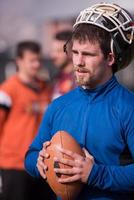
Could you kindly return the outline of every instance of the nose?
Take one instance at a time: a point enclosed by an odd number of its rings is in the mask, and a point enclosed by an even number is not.
[[[76,60],[76,66],[80,67],[84,67],[85,65],[84,57],[82,55],[78,55],[77,59]]]

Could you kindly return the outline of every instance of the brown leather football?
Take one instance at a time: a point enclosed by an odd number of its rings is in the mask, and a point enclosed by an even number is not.
[[[70,134],[65,131],[59,131],[52,137],[50,146],[47,147],[47,153],[49,153],[50,157],[44,161],[47,166],[48,166],[48,170],[46,171],[47,181],[50,186],[57,196],[61,197],[62,200],[75,200],[78,196],[82,188],[83,184],[79,182],[67,183],[60,183],[57,181],[59,177],[64,178],[69,177],[69,175],[56,174],[54,170],[54,168],[71,168],[68,166],[54,161],[54,157],[64,158],[69,159],[73,159],[68,156],[60,152],[59,151],[57,147],[61,147],[65,149],[71,150],[71,151],[79,154],[83,156],[84,156],[84,154],[80,146],[76,141]]]

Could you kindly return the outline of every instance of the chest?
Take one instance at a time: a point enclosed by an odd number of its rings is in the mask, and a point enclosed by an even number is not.
[[[49,101],[49,98],[45,91],[43,91],[37,92],[27,87],[20,87],[19,90],[17,90],[15,95],[13,97],[12,115],[14,113],[29,114],[27,115],[36,114],[42,114],[45,110],[48,105]]]
[[[124,141],[122,136],[123,134],[123,130],[121,121],[121,117],[118,109],[114,106],[113,107],[109,105],[109,103],[104,102],[91,104],[87,102],[86,104],[76,104],[76,106],[70,106],[70,109],[63,108],[63,109],[57,112],[53,121],[53,128],[52,133],[54,134],[56,131],[61,130],[65,130],[69,132],[79,143],[80,144],[85,147],[92,152],[92,151],[101,152],[99,151],[104,152],[108,151],[109,152],[120,153],[124,147]]]

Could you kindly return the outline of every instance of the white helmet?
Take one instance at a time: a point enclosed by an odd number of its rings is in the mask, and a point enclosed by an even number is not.
[[[107,31],[111,34],[111,50],[114,54],[114,47],[116,50],[116,54],[120,55],[120,59],[119,57],[120,63],[118,66],[118,70],[125,67],[130,63],[124,63],[123,59],[121,55],[124,50],[118,43],[118,39],[119,37],[123,39],[122,40],[123,44],[125,44],[129,46],[134,42],[134,24],[133,20],[129,14],[128,15],[127,11],[117,5],[113,4],[103,3],[99,3],[101,4],[96,4],[80,12],[79,16],[78,16],[74,25],[74,29],[79,24],[83,24],[83,23],[87,24],[91,24],[99,27]],[[129,56],[129,60],[133,60],[131,59],[133,58],[130,59],[130,54]],[[130,53],[133,54],[134,54],[134,52]]]

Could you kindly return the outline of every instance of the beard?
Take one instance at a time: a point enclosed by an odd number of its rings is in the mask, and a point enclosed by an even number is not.
[[[74,67],[74,72],[75,80],[77,84],[77,85],[81,86],[85,86],[90,88],[91,85],[93,85],[93,81],[94,82],[92,73],[88,70],[84,68]],[[82,74],[77,74],[80,73]]]
[[[87,81],[83,78],[85,77],[79,77],[75,75],[75,78],[77,85],[81,86],[85,86],[89,85],[89,81]]]

